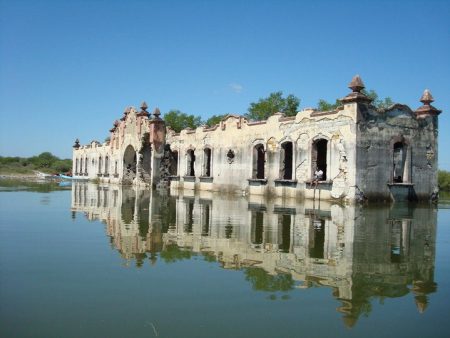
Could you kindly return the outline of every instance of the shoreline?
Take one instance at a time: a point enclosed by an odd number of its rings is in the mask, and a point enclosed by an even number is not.
[[[22,181],[41,182],[53,182],[58,181],[61,179],[58,177],[48,177],[46,178],[40,177],[35,174],[0,174],[0,180],[18,180]]]

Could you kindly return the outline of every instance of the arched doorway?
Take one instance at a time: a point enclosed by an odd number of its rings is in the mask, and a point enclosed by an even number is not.
[[[195,176],[195,155],[194,150],[190,149],[188,150],[187,151],[187,176]]]
[[[264,179],[265,177],[265,152],[263,144],[259,144],[254,146],[253,151],[253,173],[252,177],[258,179]]]
[[[292,180],[293,166],[293,146],[292,142],[285,142],[281,144],[280,157],[280,179],[291,180]]]
[[[322,180],[325,181],[327,180],[327,167],[328,165],[327,160],[327,156],[328,140],[324,139],[317,139],[312,143],[311,169],[312,177],[317,169],[322,170],[323,173]]]
[[[396,142],[393,146],[393,183],[403,183],[408,181],[408,175],[407,171],[408,167],[406,166],[407,152],[407,145],[402,142]]]
[[[136,152],[133,146],[129,145],[126,149],[124,153],[123,160],[123,176],[122,183],[125,184],[132,184],[136,176],[136,167],[137,163]]]

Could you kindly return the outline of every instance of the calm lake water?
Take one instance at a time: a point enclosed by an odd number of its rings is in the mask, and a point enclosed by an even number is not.
[[[271,200],[255,197],[232,197],[209,194],[159,195],[153,192],[77,183],[59,190],[46,186],[9,184],[0,188],[0,336],[6,337],[337,337],[450,337],[450,210],[445,202],[438,207],[402,205],[366,208],[307,202],[301,204],[276,199]]]

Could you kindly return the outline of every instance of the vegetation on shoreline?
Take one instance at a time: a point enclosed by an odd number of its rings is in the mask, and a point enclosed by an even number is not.
[[[450,172],[443,170],[439,170],[438,173],[438,185],[440,190],[450,192]]]
[[[55,156],[49,152],[44,152],[39,155],[27,158],[21,157],[6,157],[0,156],[0,174],[17,174],[21,175],[34,174],[34,171],[39,171],[50,174],[70,172],[72,168],[72,159],[60,159],[59,157]]]

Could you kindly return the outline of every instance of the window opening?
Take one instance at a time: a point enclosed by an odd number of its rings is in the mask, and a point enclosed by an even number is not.
[[[313,142],[312,149],[311,163],[312,167],[311,166],[311,171],[313,178],[316,170],[320,170],[323,172],[322,177],[319,181],[327,181],[327,151],[328,141],[325,139],[320,139]]]
[[[398,142],[394,144],[393,153],[393,182],[396,183],[403,183],[405,178],[404,175],[405,171],[406,153],[406,147],[403,142]]]
[[[292,180],[292,176],[293,154],[293,146],[292,142],[286,142],[281,145],[280,162],[280,178],[283,179],[288,180]]]
[[[195,157],[194,150],[191,150],[191,149],[187,151],[187,176],[195,176]]]
[[[105,158],[105,167],[104,172],[105,174],[109,174],[109,158],[107,155]]]
[[[171,151],[170,162],[170,164],[169,171],[172,176],[177,176],[178,174],[178,151]]]
[[[253,152],[253,178],[260,179],[264,179],[265,177],[265,152],[263,144],[259,144],[254,147]]]
[[[209,177],[211,176],[211,149],[209,148],[205,148],[204,151],[204,176]]]
[[[98,174],[102,174],[101,173],[103,162],[101,155],[99,158],[98,169]]]

